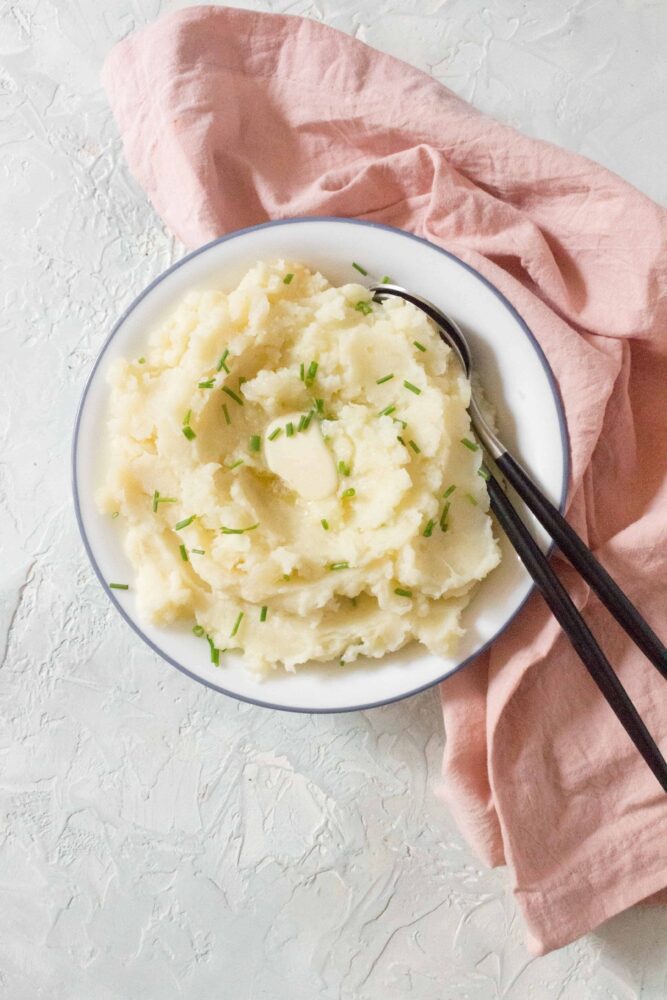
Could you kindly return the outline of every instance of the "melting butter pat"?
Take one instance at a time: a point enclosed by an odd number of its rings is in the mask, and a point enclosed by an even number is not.
[[[296,413],[283,416],[271,422],[266,428],[264,444],[265,459],[269,469],[304,500],[322,500],[335,493],[338,483],[338,477],[333,456],[324,442],[318,421],[313,419],[306,430],[297,431],[302,414]],[[290,422],[294,430],[292,436],[287,436],[286,427]],[[271,436],[279,427],[282,433],[271,441]]]

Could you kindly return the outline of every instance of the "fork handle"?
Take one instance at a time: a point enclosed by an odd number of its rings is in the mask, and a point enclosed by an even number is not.
[[[487,483],[491,507],[511,543],[542,594],[548,606],[603,695],[625,729],[628,735],[662,787],[667,793],[667,763],[630,698],[560,580],[497,481],[491,476]]]
[[[560,550],[591,587],[610,612],[663,677],[667,679],[667,649],[640,613],[553,504],[548,500],[511,454],[506,451],[496,459],[496,465],[553,539]]]

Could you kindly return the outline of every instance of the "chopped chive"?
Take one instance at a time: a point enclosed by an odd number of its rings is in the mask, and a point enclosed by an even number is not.
[[[422,352],[426,352],[427,348],[419,342],[415,340],[413,343],[415,347]]]
[[[399,596],[402,596],[408,598],[412,598],[412,591],[406,588],[398,587],[394,589],[394,593]]]
[[[311,362],[305,375],[305,384],[308,385],[312,384],[316,376],[319,365],[317,361],[311,361]]]
[[[410,439],[409,444],[411,448],[416,452],[414,453],[421,453],[421,450],[414,440]]]
[[[173,503],[177,502],[177,498],[167,497],[161,497],[158,490],[156,490],[153,495],[152,508],[153,512],[157,512],[159,504],[166,503]]]
[[[259,452],[261,447],[261,440],[259,435],[251,435],[249,439],[249,447],[251,451],[255,452]]]
[[[205,550],[202,550],[198,548],[194,548],[190,551],[193,553],[200,554],[205,554]]]
[[[439,521],[439,526],[443,532],[447,531],[448,525],[447,519],[450,507],[450,503],[448,501],[444,506]]]
[[[217,366],[217,371],[224,369],[227,374],[229,374],[229,369],[225,363],[226,359],[229,355],[229,351],[230,350],[226,349],[220,359]]]
[[[174,503],[178,502],[177,498],[167,497],[162,497],[160,496],[158,500],[158,505],[164,503]]]
[[[381,283],[385,284],[392,283],[392,279],[388,276],[386,275],[381,279]]]
[[[152,503],[152,508],[153,512],[157,512],[159,499],[159,493],[156,489],[153,494]]]
[[[402,428],[405,429],[407,428],[407,422],[399,418],[392,418],[394,422],[397,422],[402,425]]]
[[[478,475],[486,481],[488,482],[491,478],[490,474],[484,467],[480,467],[478,471]]]
[[[258,522],[245,528],[233,528],[222,526],[220,528],[220,533],[230,535],[233,534],[244,534],[244,533],[255,529],[260,526]]]
[[[191,516],[178,522],[174,527],[174,530],[181,530],[189,525],[196,519],[197,515],[191,515]]]
[[[456,485],[452,484],[446,489],[442,495],[442,499],[447,499],[456,489]]]
[[[398,435],[397,436],[397,440],[405,447],[407,447],[405,443],[405,441],[402,436]]]
[[[288,422],[285,429],[286,431],[286,437],[290,437],[294,435],[294,427],[292,421]]]
[[[111,514],[111,518],[114,519],[118,517],[120,513],[119,511],[115,511]]]
[[[423,391],[412,383],[406,380],[404,380],[403,384],[405,388],[418,395]]]
[[[240,376],[238,380],[239,388],[246,382],[249,380],[246,376]]]
[[[436,521],[432,518],[427,524],[422,533],[424,537],[431,537]]]
[[[183,426],[185,426],[189,425],[192,413],[191,409],[189,409],[184,416],[183,421]]]
[[[212,639],[209,635],[205,635],[209,644],[211,657],[211,661],[214,665],[219,666],[219,658],[220,650],[216,648]]]
[[[395,377],[393,373],[385,376],[376,380],[376,384],[380,385],[387,382]]]
[[[199,388],[211,388],[214,386],[215,380],[213,378],[198,382],[197,384]]]
[[[478,503],[476,499],[472,494],[466,492],[465,496],[468,501],[474,506],[478,506]]]
[[[321,518],[321,524],[324,530],[327,531],[329,530],[329,525],[328,520],[323,518],[322,520]]]
[[[300,419],[297,427],[297,431],[300,432],[304,430],[305,426],[306,419],[306,415],[304,414],[303,414]]]
[[[196,438],[196,434],[189,425],[182,426],[182,431],[185,437],[190,441]]]
[[[353,261],[352,266],[360,273],[365,276],[367,276],[369,272],[358,263]]]
[[[234,470],[236,468],[244,464],[243,459],[239,459],[230,465],[226,465],[225,468],[226,468],[230,471]]]
[[[259,617],[260,622],[265,622],[267,617],[268,607],[266,606],[262,606],[260,613],[260,619]]]
[[[311,410],[305,417],[303,424],[302,431],[307,431],[309,427],[314,413],[315,412]]]
[[[278,427],[276,427],[268,437],[268,440],[272,441],[276,439],[282,432],[282,428]]]
[[[357,302],[354,308],[365,316],[366,316],[372,313],[372,307],[370,301],[361,300]]]
[[[222,391],[226,393],[229,397],[242,406],[243,405],[243,401],[239,395],[227,386],[223,386]]]
[[[318,413],[322,414],[324,410],[324,403],[323,399],[316,399],[314,400],[316,409]]]
[[[238,615],[232,630],[229,637],[234,637],[237,633],[244,616],[244,612],[240,611]]]
[[[346,562],[341,562],[333,563],[329,564],[329,570],[334,571],[341,570],[349,568],[349,562],[345,561]]]
[[[395,405],[390,405],[378,413],[378,416],[386,415],[390,415],[395,412],[396,408]]]
[[[467,438],[463,438],[460,442],[462,444],[471,451],[475,452],[475,451],[479,450],[479,445]]]
[[[301,362],[300,365],[300,380],[305,383],[305,366],[303,362]]]
[[[192,632],[195,636],[200,637],[204,636],[205,630],[201,625],[197,624],[192,628]]]
[[[146,358],[142,356],[138,360],[138,364],[142,364],[142,365],[146,363]]]
[[[294,277],[294,273],[287,273],[283,279],[283,283],[287,285],[289,285],[290,284]]]
[[[352,497],[356,495],[356,490],[353,488],[347,488],[342,494],[342,498],[347,498]]]
[[[109,583],[109,587],[112,589],[123,590],[127,590],[129,589],[129,585],[125,584],[115,583]]]
[[[229,415],[227,404],[222,404],[222,408],[224,415],[226,424],[229,425],[231,424],[231,419]]]
[[[181,544],[179,547],[180,554],[183,561],[187,562],[189,561],[187,552],[186,548],[184,544]]]
[[[340,475],[345,476],[349,476],[351,470],[349,464],[341,460],[338,463],[338,471]]]

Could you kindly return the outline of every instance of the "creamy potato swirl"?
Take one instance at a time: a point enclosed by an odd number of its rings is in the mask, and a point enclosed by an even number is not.
[[[308,660],[349,662],[361,655],[378,657],[415,639],[435,653],[450,653],[461,631],[460,617],[473,589],[499,562],[484,480],[479,474],[481,451],[474,449],[467,410],[471,389],[452,354],[420,311],[399,299],[370,303],[368,289],[355,282],[337,288],[302,265],[282,260],[254,265],[233,292],[192,291],[150,337],[142,359],[117,361],[111,375],[108,472],[98,496],[101,511],[119,516],[141,617],[160,623],[188,623],[208,639],[212,650],[240,649],[250,670],[292,669]]]

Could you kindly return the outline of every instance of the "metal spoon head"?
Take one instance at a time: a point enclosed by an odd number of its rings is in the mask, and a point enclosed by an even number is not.
[[[470,378],[472,371],[472,359],[470,350],[462,332],[456,323],[428,300],[398,285],[389,283],[369,286],[375,301],[381,301],[383,296],[388,295],[402,298],[423,311],[436,324],[439,333],[444,342],[454,350],[466,376]]]

